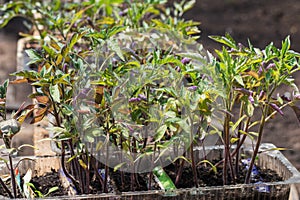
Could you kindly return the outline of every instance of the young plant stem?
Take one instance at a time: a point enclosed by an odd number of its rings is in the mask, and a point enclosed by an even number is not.
[[[0,182],[1,186],[2,186],[9,196],[9,198],[12,198],[10,199],[14,198],[14,197],[11,192],[5,184],[2,179],[3,178],[0,178]]]
[[[59,116],[59,112],[58,111],[55,103],[53,102],[55,102],[52,96],[50,94],[49,96],[50,98],[53,106],[53,110],[56,123],[57,126],[60,127],[61,127]]]
[[[231,154],[231,157],[235,156],[240,150],[240,149],[244,143],[244,142],[247,137],[247,135],[243,135],[241,139],[240,140],[240,141],[237,146]],[[244,128],[244,132],[246,132],[247,134],[248,131],[251,118],[252,117],[248,117],[246,123],[246,127]],[[215,164],[215,167],[217,167],[224,162],[224,159]]]
[[[197,176],[197,172],[196,167],[194,153],[194,149],[193,140],[190,146],[190,147],[189,151],[190,149],[191,161],[193,176],[193,180],[196,188],[197,186],[198,188],[197,180],[198,180]]]
[[[65,142],[63,139],[61,142],[61,163],[62,169],[66,177],[70,179],[78,191],[79,189],[79,182],[71,175],[69,173],[66,169],[65,160],[65,149],[64,144],[65,146]]]
[[[134,190],[135,182],[135,166],[134,162],[130,165],[132,165],[132,168],[133,170],[131,174],[131,190],[134,191],[135,189]],[[133,160],[137,159],[136,158],[135,155],[137,152],[136,145],[137,147],[137,141],[135,137],[133,136],[132,144],[133,148],[132,147],[133,156]]]
[[[240,150],[238,149],[235,156],[235,173],[238,174],[239,172],[239,166],[240,154]],[[237,146],[240,146],[241,140],[241,134],[239,130],[243,129],[242,128],[242,123],[240,123],[238,127],[237,136],[238,140],[237,142]],[[240,108],[239,117],[240,119],[243,115],[244,103],[242,102]]]
[[[178,169],[175,181],[175,185],[179,185],[178,184],[181,178],[183,171],[185,161],[186,160],[182,159],[179,166],[179,169]],[[187,155],[184,153],[183,156],[184,157]]]
[[[17,196],[17,193],[16,182],[14,169],[13,164],[12,157],[10,153],[9,152],[8,158],[9,156],[10,169],[11,181],[13,192],[14,198],[18,197]]]
[[[108,171],[109,167],[108,169],[109,155],[109,145],[106,145],[106,151],[105,166],[105,170],[104,183],[103,192],[106,193],[108,192],[108,186],[107,188],[108,180]],[[109,139],[109,134],[107,130],[107,139]]]
[[[227,169],[229,160],[228,157],[229,152],[230,154],[229,147],[230,138],[229,135],[229,116],[230,115],[226,114],[224,124],[224,131],[223,135],[224,147],[224,154],[223,171],[222,177],[223,181],[223,183],[225,186],[228,182],[227,175]]]
[[[268,112],[268,105],[266,104],[263,109],[262,115],[258,132],[258,136],[254,151],[252,155],[248,171],[247,172],[245,179],[245,183],[248,184],[250,183],[251,174],[254,164],[256,157],[258,153],[259,149],[262,139],[263,134],[263,130],[265,123],[266,116]]]
[[[94,170],[94,172],[96,176],[96,177],[99,181],[102,187],[103,189],[104,187],[104,183],[103,179],[99,173],[98,168],[99,170],[98,161],[94,158],[91,159],[91,164]]]
[[[149,173],[149,181],[148,188],[149,190],[153,189],[151,188],[153,176],[153,171],[155,159],[155,155],[157,144],[155,141],[154,146],[154,151],[152,156],[151,165],[151,169],[150,167],[151,171]]]
[[[75,158],[75,152],[73,146],[72,138],[71,138],[69,139],[68,140],[68,145],[70,150],[71,156],[72,157],[74,157],[71,162],[71,164],[72,162],[74,167],[75,165],[75,176],[79,181],[80,186],[82,194],[83,193],[85,192],[84,188],[83,171],[80,169],[82,169],[79,163],[78,157],[76,156]]]
[[[88,152],[89,151],[85,150],[86,154],[85,157],[86,155],[86,164],[87,166],[85,170],[85,190],[88,195],[90,192],[90,186],[89,188],[90,184],[90,167],[91,163],[90,162],[90,158],[88,154]]]

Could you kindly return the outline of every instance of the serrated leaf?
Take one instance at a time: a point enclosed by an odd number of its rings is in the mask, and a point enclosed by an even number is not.
[[[282,57],[285,55],[288,50],[289,48],[290,50],[290,36],[287,36],[283,43],[282,42],[281,56]]]
[[[210,38],[217,42],[224,44],[229,47],[236,49],[236,45],[232,40],[227,37],[221,36],[209,36],[209,38]]]

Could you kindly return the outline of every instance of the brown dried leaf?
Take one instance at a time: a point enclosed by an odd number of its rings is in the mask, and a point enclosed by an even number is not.
[[[41,116],[37,116],[32,119],[30,123],[31,124],[37,123],[38,122],[42,120],[45,116],[46,115],[39,115]]]
[[[35,97],[38,102],[39,103],[43,104],[47,104],[49,102],[49,98],[46,96],[37,96]]]
[[[11,83],[9,84],[15,84],[28,83],[28,80],[25,78],[21,79],[17,79],[9,82]]]

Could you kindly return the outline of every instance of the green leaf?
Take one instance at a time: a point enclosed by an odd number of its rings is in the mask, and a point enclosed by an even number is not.
[[[231,144],[233,144],[237,142],[238,140],[239,142],[239,138],[231,138],[230,141]]]
[[[198,163],[198,165],[203,163],[207,163],[207,164],[211,165],[212,169],[214,173],[217,173],[217,167],[210,162],[211,161],[206,160],[202,160],[202,161]]]
[[[37,50],[32,49],[28,49],[24,51],[26,52],[25,53],[29,56],[30,60],[28,63],[25,64],[28,65],[36,63],[43,60],[43,58],[35,51]]]
[[[162,167],[155,167],[153,170],[153,172],[158,179],[161,185],[163,186],[164,190],[175,190],[176,188],[175,184],[173,182],[169,176],[167,174]]]
[[[155,136],[156,140],[155,138],[155,142],[160,141],[163,137],[167,129],[167,125],[161,125],[163,126],[159,127]]]
[[[186,119],[183,119],[177,122],[177,124],[182,128],[185,133],[190,133],[191,129],[191,128],[186,121]]]
[[[282,44],[281,54],[281,58],[283,58],[288,50],[290,49],[290,36],[289,37],[288,35]]]
[[[115,171],[113,172],[115,172],[121,168],[122,166],[126,164],[126,162],[122,162],[124,163],[120,163],[115,166],[113,170]]]
[[[71,50],[76,43],[77,43],[78,39],[78,33],[74,33],[71,38],[69,43],[69,47]]]
[[[224,44],[229,47],[236,49],[237,49],[236,45],[232,38],[227,34],[226,37],[222,36],[209,36],[209,38],[210,38],[217,42]]]
[[[187,2],[186,2],[183,7],[183,12],[185,12],[191,9],[192,7],[193,9],[194,4],[195,6],[196,0],[191,0]]]
[[[49,194],[54,192],[60,189],[58,188],[60,187],[55,186],[55,187],[50,188],[46,194],[44,195],[45,197],[49,195]]]
[[[234,76],[234,79],[242,86],[244,86],[244,83],[242,78],[241,75],[238,75]]]
[[[239,125],[246,116],[247,115],[243,115],[243,116],[239,118],[237,122],[231,127],[232,131],[234,132]]]
[[[49,90],[50,90],[50,94],[52,97],[54,101],[54,102],[59,103],[60,103],[60,95],[59,86],[57,85],[50,85]]]
[[[177,156],[175,159],[174,158],[172,162],[174,163],[179,159],[185,160],[187,163],[191,163],[191,159],[190,161],[187,157],[183,156]]]
[[[247,100],[245,108],[245,112],[248,117],[252,117],[254,112],[254,106],[248,101]]]

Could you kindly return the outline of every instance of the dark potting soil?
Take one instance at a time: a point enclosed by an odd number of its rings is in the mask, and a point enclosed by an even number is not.
[[[53,170],[51,171],[53,172],[49,172],[42,176],[38,177],[39,176],[32,177],[30,183],[32,183],[37,191],[41,192],[44,196],[51,188],[55,187],[58,187],[58,190],[54,190],[56,191],[50,193],[48,196],[58,196],[67,195],[68,193],[66,189],[62,186],[58,173]],[[8,195],[5,191],[3,187],[0,186],[0,195],[8,197]],[[9,180],[5,182],[7,186],[10,190],[13,195],[13,192],[11,188],[11,181]],[[23,197],[17,185],[17,198],[23,198]],[[21,186],[23,186],[23,180],[21,177]],[[39,197],[37,193],[35,191],[36,197]]]
[[[50,189],[54,187],[58,187],[58,190],[55,191],[49,194],[48,196],[61,196],[68,195],[68,191],[62,186],[59,175],[56,171],[52,170],[52,172],[49,172],[44,175],[39,177],[37,176],[33,177],[31,181],[30,182],[34,185],[37,190],[42,192],[42,194],[46,194],[49,190]]]
[[[223,186],[223,181],[222,177],[223,175],[222,170],[222,166],[217,167],[217,174],[213,171],[211,166],[203,164],[197,167],[198,186],[202,187],[211,186]],[[259,175],[255,176],[251,179],[251,183],[255,183],[259,181],[264,182],[273,182],[282,181],[282,179],[275,171],[268,169],[261,169],[260,167],[256,166]],[[195,186],[193,179],[192,167],[184,167],[180,180],[176,186],[178,188],[190,188]],[[246,176],[247,170],[245,166],[241,165],[238,172],[235,184],[233,180],[228,173],[228,185],[239,184],[243,184]],[[176,172],[175,165],[170,165],[165,168],[166,173],[170,176],[174,183],[175,183],[177,173]]]
[[[149,173],[138,173],[134,174],[134,181],[135,179],[133,186],[131,183],[132,178],[132,174],[130,173],[123,173],[123,183],[122,185],[121,171],[111,172],[111,177],[116,187],[119,192],[138,191],[158,190],[160,189],[160,188],[156,181],[155,181],[153,177],[151,181],[151,185],[149,189]]]

